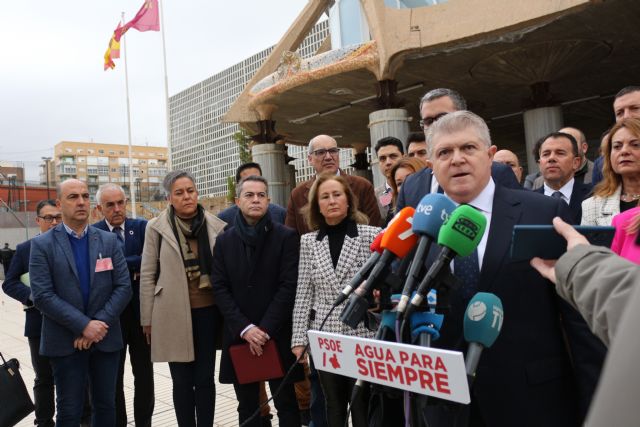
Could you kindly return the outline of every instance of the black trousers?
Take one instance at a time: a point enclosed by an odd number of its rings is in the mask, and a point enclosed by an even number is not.
[[[347,408],[351,398],[352,389],[355,383],[354,379],[344,376],[330,373],[323,371],[317,371],[320,382],[324,393],[325,399],[327,418],[327,423],[329,427],[344,427],[347,417]],[[369,395],[368,386],[365,385],[354,402],[351,408],[351,418],[353,427],[365,427],[369,425],[367,419]]]
[[[274,402],[277,412],[279,426],[284,427],[300,427],[300,420],[297,400],[293,383],[285,383],[282,389],[274,398]],[[252,383],[248,384],[233,384],[238,401],[239,424],[241,424],[251,416],[256,410],[261,402],[259,402],[259,383]],[[269,386],[272,393],[275,393],[282,383],[282,379],[269,380]],[[261,427],[261,418],[257,415],[247,427]]]
[[[32,365],[35,373],[35,378],[33,390],[34,394],[35,414],[35,419],[34,424],[38,426],[54,427],[54,421],[55,404],[53,371],[48,357],[39,355],[40,337],[28,337]]]
[[[195,358],[194,362],[170,362],[169,366],[173,384],[173,399],[176,416],[179,427],[212,427],[214,419],[215,397],[215,389],[214,374],[216,353],[215,349],[216,335],[221,316],[216,306],[191,309]]]
[[[127,426],[127,417],[125,401],[124,384],[123,380],[124,376],[127,345],[129,350],[129,357],[134,377],[134,411],[135,427],[150,427],[155,403],[153,367],[150,356],[150,347],[147,343],[138,317],[135,312],[136,308],[130,303],[121,314],[120,318],[124,347],[121,353],[116,390],[116,427],[123,427]]]

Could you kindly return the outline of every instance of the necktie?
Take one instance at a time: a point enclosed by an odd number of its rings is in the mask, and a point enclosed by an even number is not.
[[[563,194],[559,191],[554,191],[556,192],[552,193],[551,197],[564,201]]]
[[[476,293],[480,274],[477,249],[473,249],[475,250],[469,255],[465,257],[456,256],[454,263],[454,274],[460,281],[462,285],[460,291],[460,292],[464,299],[469,299]]]
[[[125,243],[123,235],[123,229],[119,226],[115,227],[112,230],[114,234],[115,233],[118,239],[118,240],[123,247]]]

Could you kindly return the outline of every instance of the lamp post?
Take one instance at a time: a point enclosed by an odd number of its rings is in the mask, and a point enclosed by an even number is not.
[[[45,163],[46,176],[47,196],[48,201],[50,198],[50,189],[49,170],[49,161],[53,158],[49,157],[42,157],[42,159]]]

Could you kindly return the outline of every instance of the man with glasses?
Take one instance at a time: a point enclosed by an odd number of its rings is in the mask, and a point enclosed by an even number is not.
[[[52,369],[48,357],[39,355],[42,318],[40,311],[34,307],[32,294],[29,284],[29,262],[32,239],[17,245],[16,252],[6,274],[5,280],[2,285],[4,292],[9,296],[23,304],[25,312],[25,329],[24,334],[28,340],[32,364],[35,374],[34,386],[35,416],[34,424],[38,426],[54,426],[53,416],[55,411],[54,396],[54,383]],[[45,233],[63,220],[60,211],[56,206],[55,200],[41,200],[37,206],[36,211],[37,215],[36,220],[41,234]]]
[[[309,140],[309,153],[307,158],[310,164],[315,170],[317,174],[329,172],[336,174],[345,174],[339,168],[340,158],[336,140],[328,135],[319,135]],[[357,197],[359,202],[359,210],[365,213],[369,218],[369,224],[375,226],[381,226],[382,222],[373,186],[368,180],[357,176],[345,175],[351,189]],[[315,178],[300,184],[292,191],[287,210],[285,225],[297,230],[300,235],[313,231],[306,224],[300,211],[308,202],[308,194]]]
[[[446,88],[437,88],[426,93],[420,100],[419,109],[421,119],[419,123],[425,133],[431,125],[441,118],[450,113],[467,109],[467,102],[458,91]],[[416,207],[424,195],[437,192],[443,192],[431,168],[426,168],[407,177],[398,194],[397,209],[398,211],[407,206]],[[493,161],[491,171],[494,180],[507,188],[522,189],[510,167]]]
[[[120,316],[120,323],[124,346],[121,354],[116,389],[116,427],[123,427],[127,425],[127,417],[123,382],[127,345],[134,378],[134,417],[136,426],[150,426],[154,408],[154,386],[153,369],[150,353],[150,347],[143,333],[140,321],[139,284],[141,261],[147,223],[146,219],[131,219],[126,217],[126,206],[127,200],[123,189],[118,185],[109,183],[100,186],[96,194],[98,209],[103,215],[104,219],[94,224],[96,228],[116,234],[126,260],[133,292],[132,299]]]

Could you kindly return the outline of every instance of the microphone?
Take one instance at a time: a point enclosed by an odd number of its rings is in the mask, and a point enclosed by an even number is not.
[[[380,258],[382,250],[381,245],[382,238],[385,232],[384,230],[379,233],[371,244],[370,249],[372,253],[370,257],[354,276],[341,292],[333,305],[337,306],[347,299],[355,287],[361,284],[365,277]]]
[[[368,302],[363,296],[369,293],[389,265],[395,257],[402,258],[406,256],[411,250],[417,241],[417,237],[412,230],[412,218],[415,211],[412,207],[405,207],[395,215],[385,230],[381,240],[382,254],[374,266],[369,276],[349,297],[348,303],[340,317],[343,323],[355,328],[364,315],[368,307]]]
[[[455,210],[456,206],[449,198],[442,194],[435,193],[424,196],[418,205],[413,216],[412,230],[415,234],[420,236],[418,240],[418,244],[407,279],[405,283],[400,301],[396,309],[397,318],[401,319],[410,298],[411,293],[418,281],[418,276],[423,264],[423,260],[429,249],[433,241],[437,238],[439,230],[451,213]]]
[[[469,303],[464,316],[464,338],[469,344],[466,356],[465,364],[466,372],[472,382],[477,368],[482,350],[491,347],[496,340],[501,330],[504,316],[502,303],[499,297],[491,293],[480,292],[475,294]]]
[[[406,308],[406,316],[409,316],[423,301],[427,293],[433,286],[433,284],[444,269],[449,266],[452,259],[457,255],[464,257],[470,255],[478,245],[484,233],[486,226],[486,219],[484,215],[469,205],[461,205],[455,209],[448,219],[442,226],[438,235],[438,244],[443,247],[435,262],[431,266],[426,275],[420,284],[417,291],[411,300],[411,304]]]

